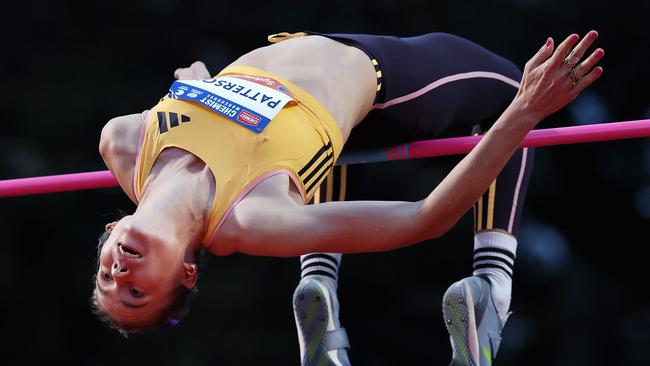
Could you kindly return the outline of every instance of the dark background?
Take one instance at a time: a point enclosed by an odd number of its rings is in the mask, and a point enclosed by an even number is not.
[[[105,169],[97,152],[100,129],[109,118],[148,109],[168,89],[174,69],[201,58],[215,72],[248,50],[264,45],[267,33],[305,30],[410,35],[440,31],[462,35],[522,65],[552,35],[557,41],[571,33],[598,29],[602,35],[597,45],[606,49],[604,78],[570,106],[543,123],[539,128],[650,118],[648,58],[650,1],[541,1],[535,0],[434,2],[420,0],[251,2],[151,0],[126,2],[19,1],[3,4],[0,67],[0,179]],[[91,275],[95,269],[96,239],[105,223],[134,208],[118,188],[0,199],[0,305],[3,359],[27,365],[297,365],[299,360],[290,298],[299,276],[298,260],[235,256],[210,259],[190,316],[175,329],[125,339],[105,327],[90,314]],[[523,221],[514,285],[513,316],[505,329],[498,365],[650,365],[650,299],[647,282],[647,230],[650,217],[650,143],[649,139],[539,148]],[[469,214],[453,230],[439,240],[388,253],[345,256],[341,276],[342,319],[353,344],[349,355],[355,365],[447,365],[451,353],[440,312],[442,295],[449,284],[471,273],[472,234]],[[373,164],[351,168],[350,198],[420,200],[458,160],[459,156],[415,161]]]

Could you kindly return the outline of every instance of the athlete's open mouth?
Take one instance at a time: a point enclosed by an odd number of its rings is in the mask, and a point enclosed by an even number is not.
[[[121,243],[118,243],[118,248],[120,253],[126,256],[136,258],[141,258],[142,256],[143,255],[131,247],[125,245]]]

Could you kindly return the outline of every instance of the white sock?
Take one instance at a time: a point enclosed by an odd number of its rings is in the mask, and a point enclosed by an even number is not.
[[[480,275],[485,276],[491,281],[491,294],[498,313],[504,323],[507,319],[511,300],[513,268],[516,255],[517,241],[515,237],[503,232],[495,231],[484,231],[477,233],[474,237],[474,275]]]
[[[342,257],[342,254],[338,253],[313,253],[311,254],[300,256],[301,268],[301,278],[304,278],[308,276],[317,276],[317,278],[328,285],[332,290],[337,291],[338,271]]]

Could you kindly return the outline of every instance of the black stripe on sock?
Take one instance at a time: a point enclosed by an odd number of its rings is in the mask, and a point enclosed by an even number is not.
[[[482,248],[479,248],[474,250],[474,254],[477,254],[487,252],[493,252],[505,255],[509,257],[514,261],[515,259],[515,255],[511,252],[507,250],[499,248],[491,247],[486,247]]]
[[[489,260],[496,261],[506,264],[511,270],[514,270],[514,265],[509,261],[508,260],[501,257],[495,256],[479,256],[474,258],[474,263],[481,261]]]
[[[507,268],[497,264],[491,263],[485,263],[483,264],[475,264],[473,268],[475,270],[487,268],[491,268],[500,269],[505,273],[512,279],[513,275]]]
[[[301,278],[305,278],[305,277],[313,275],[317,275],[326,276],[336,280],[336,277],[332,274],[330,272],[319,270],[314,270],[316,271],[311,271],[307,273],[303,274]]]
[[[314,253],[301,257],[301,264],[305,261],[315,259],[325,259],[330,261],[334,263],[338,266],[339,264],[335,257],[332,256],[327,254],[321,253]]]
[[[304,271],[309,268],[314,267],[318,267],[318,266],[327,268],[331,270],[337,274],[338,268],[331,264],[327,262],[321,261],[315,261],[310,263],[309,263],[301,267],[301,270]]]
[[[331,142],[328,142],[328,143],[318,150],[317,152],[304,167],[300,170],[298,174],[301,176],[308,171],[311,166],[330,148],[332,147]]]

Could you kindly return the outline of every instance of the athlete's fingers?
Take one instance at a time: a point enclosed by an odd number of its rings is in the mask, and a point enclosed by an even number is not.
[[[576,95],[580,94],[581,92],[592,84],[598,79],[600,78],[604,71],[602,67],[598,66],[586,75],[580,79],[578,81],[574,87]]]
[[[577,42],[580,37],[576,34],[572,34],[563,41],[557,48],[553,55],[550,59],[551,65],[558,66],[562,63],[569,53],[574,44]]]
[[[538,51],[526,64],[524,70],[524,74],[536,68],[549,58],[553,53],[553,49],[554,43],[553,38],[549,37],[544,44]]]
[[[572,51],[570,51],[566,58],[567,62],[570,66],[574,66],[578,64],[587,50],[599,36],[598,31],[592,30],[586,34],[584,38],[576,45]]]
[[[191,67],[187,68],[180,68],[176,69],[174,73],[174,77],[178,80],[182,80],[190,78],[191,74],[192,76],[192,71]]]
[[[204,70],[207,70],[207,68],[205,64],[201,61],[196,61],[192,63],[190,67],[197,68]]]
[[[576,76],[580,78],[590,72],[591,69],[601,60],[605,53],[602,48],[597,48],[587,59],[576,66],[575,71]]]
[[[199,61],[194,61],[189,68],[191,71],[191,78],[196,79],[207,79],[211,77],[209,72],[206,66],[203,62]]]

